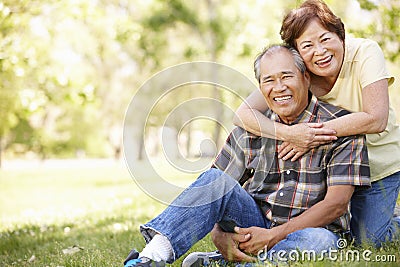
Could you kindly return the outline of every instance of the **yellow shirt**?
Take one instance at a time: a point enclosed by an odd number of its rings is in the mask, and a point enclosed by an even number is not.
[[[354,112],[358,112],[362,111],[362,90],[365,86],[382,79],[388,79],[389,86],[393,84],[394,78],[387,70],[383,53],[377,43],[371,40],[358,38],[346,38],[345,55],[343,65],[335,85],[329,93],[319,99],[344,108]],[[367,134],[367,143],[371,174],[371,181],[377,181],[394,173],[400,171],[400,129],[396,122],[396,117],[393,109],[389,104],[389,115],[387,127],[384,132],[377,134]]]

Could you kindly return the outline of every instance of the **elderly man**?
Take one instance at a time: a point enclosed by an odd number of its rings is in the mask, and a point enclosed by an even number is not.
[[[212,230],[215,224],[219,223],[224,229],[235,233],[222,232],[220,225],[214,228],[214,241],[224,257],[229,260],[242,261],[254,261],[259,252],[268,250],[268,257],[273,257],[273,252],[286,251],[312,250],[317,253],[336,248],[336,243],[342,234],[349,230],[349,201],[354,191],[370,186],[368,162],[364,136],[341,137],[332,143],[315,148],[295,162],[279,160],[277,151],[280,142],[273,139],[255,136],[239,128],[235,128],[230,135],[211,169],[205,172],[192,184],[163,212],[140,229],[147,243],[142,252],[131,251],[125,262],[125,266],[164,266],[165,262],[172,263]],[[323,122],[347,114],[345,110],[318,101],[309,91],[309,75],[301,58],[294,49],[281,45],[276,45],[264,50],[255,60],[255,73],[261,90],[270,108],[266,115],[274,120],[288,124],[307,122]],[[183,263],[187,266],[200,264],[189,260]]]

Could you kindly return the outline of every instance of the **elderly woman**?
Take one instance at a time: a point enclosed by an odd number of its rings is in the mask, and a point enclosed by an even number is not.
[[[362,192],[355,192],[351,200],[352,232],[357,243],[372,242],[379,247],[384,242],[393,239],[395,235],[399,235],[400,217],[394,218],[393,213],[399,193],[400,181],[400,130],[396,122],[395,114],[389,103],[388,87],[394,83],[394,78],[388,73],[382,51],[376,42],[366,39],[345,37],[345,30],[341,19],[336,16],[322,0],[307,0],[298,9],[294,9],[285,16],[280,32],[282,40],[298,50],[311,75],[311,91],[319,99],[352,111],[350,114],[322,124],[299,124],[290,126],[269,120],[263,114],[267,109],[267,104],[259,91],[253,92],[237,110],[234,122],[245,129],[258,135],[270,137],[283,141],[278,154],[282,159],[295,161],[316,146],[332,141],[339,137],[360,134],[367,134],[367,142],[371,173],[372,188]],[[275,101],[291,101],[289,96]]]

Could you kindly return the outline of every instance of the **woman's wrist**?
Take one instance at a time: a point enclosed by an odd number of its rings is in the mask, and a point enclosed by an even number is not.
[[[275,133],[276,139],[283,141],[291,142],[290,141],[290,132],[289,128],[290,126],[280,123],[276,122],[274,122]]]

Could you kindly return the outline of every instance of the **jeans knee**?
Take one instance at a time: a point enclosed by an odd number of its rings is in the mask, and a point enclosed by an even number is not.
[[[198,185],[213,184],[218,184],[220,185],[224,184],[233,185],[237,183],[237,181],[235,180],[230,176],[219,169],[215,168],[210,168],[210,169],[203,172],[199,177],[197,183]]]
[[[293,240],[300,243],[312,248],[316,247],[324,249],[325,248],[331,248],[335,247],[336,249],[337,244],[338,236],[332,232],[324,228],[306,228],[292,233],[287,236],[287,240]]]

